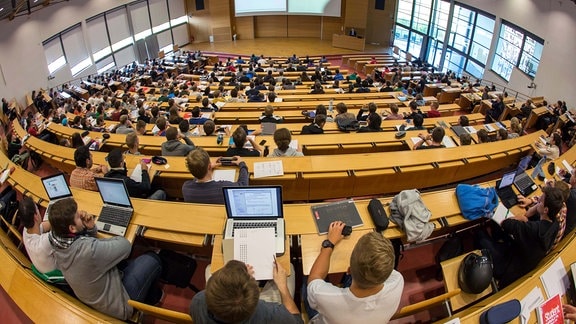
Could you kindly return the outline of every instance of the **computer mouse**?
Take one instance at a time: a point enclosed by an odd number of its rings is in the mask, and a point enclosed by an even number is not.
[[[350,235],[352,231],[352,227],[348,225],[345,225],[342,231],[342,235],[344,236],[348,236]]]

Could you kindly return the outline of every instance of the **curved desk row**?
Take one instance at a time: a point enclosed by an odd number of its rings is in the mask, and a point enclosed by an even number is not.
[[[357,154],[309,156],[294,158],[277,158],[283,161],[284,176],[253,179],[254,162],[264,161],[262,158],[245,158],[252,176],[249,183],[262,185],[279,184],[284,186],[285,201],[305,201],[343,197],[388,194],[415,187],[426,188],[453,183],[491,173],[518,161],[523,156],[533,149],[533,145],[544,132],[540,131],[514,139],[490,143],[452,148],[442,148],[429,150],[388,152]],[[183,183],[192,178],[187,169],[184,157],[167,157],[169,167],[152,165],[152,170],[155,174],[154,181],[174,197],[181,197],[181,188]],[[75,168],[73,157],[74,149],[60,146],[30,136],[25,145],[39,154],[49,163],[55,167],[69,173]],[[98,164],[105,164],[105,152],[93,152],[94,162]],[[129,169],[134,167],[139,161],[141,157],[130,156],[125,160]],[[18,123],[13,124],[18,136],[22,137],[27,135]],[[349,135],[364,135],[362,134],[345,134]]]

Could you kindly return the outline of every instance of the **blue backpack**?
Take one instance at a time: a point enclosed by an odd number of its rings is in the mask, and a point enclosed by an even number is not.
[[[474,220],[481,217],[486,217],[491,218],[493,213],[499,202],[498,196],[494,187],[484,188],[477,185],[459,184],[456,188],[456,195],[461,212],[464,217],[469,220]]]

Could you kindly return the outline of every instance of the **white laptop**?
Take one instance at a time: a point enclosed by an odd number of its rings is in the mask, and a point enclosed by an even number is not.
[[[282,190],[282,186],[251,186],[249,187],[224,187],[223,191],[227,216],[227,220],[224,235],[224,239],[234,239],[234,228],[274,228],[276,235],[276,255],[283,255],[285,251],[284,238],[285,240],[285,227],[283,215]]]
[[[133,209],[127,189],[123,180],[114,178],[94,178],[97,185],[103,202],[103,206],[96,222],[99,231],[121,236],[124,236],[133,214]]]
[[[67,183],[65,177],[63,173],[59,173],[59,174],[48,176],[41,178],[42,183],[44,188],[45,189],[49,199],[49,203],[44,216],[44,220],[48,220],[49,212],[52,205],[57,201],[62,199],[67,198],[73,197],[70,188]]]

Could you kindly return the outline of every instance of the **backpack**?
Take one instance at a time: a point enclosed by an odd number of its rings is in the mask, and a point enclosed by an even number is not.
[[[357,131],[359,128],[359,122],[355,119],[340,119],[337,121],[337,125],[339,130],[344,132]]]
[[[430,236],[434,229],[434,224],[430,222],[431,213],[429,209],[425,206],[417,189],[412,189],[402,191],[394,197],[390,204],[390,220],[396,224],[406,233],[408,242],[419,242],[424,240]]]
[[[459,184],[456,188],[456,195],[461,212],[464,217],[469,220],[474,220],[483,217],[491,218],[495,209],[498,205],[499,201],[496,191],[494,187],[484,188],[477,185]]]

